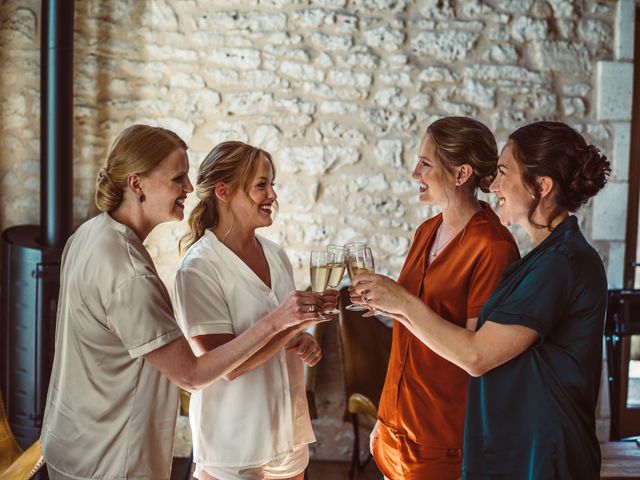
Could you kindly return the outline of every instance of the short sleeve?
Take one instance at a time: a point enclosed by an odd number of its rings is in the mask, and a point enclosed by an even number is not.
[[[519,284],[507,295],[498,301],[493,309],[487,313],[486,320],[504,324],[514,324],[524,326],[535,330],[543,340],[565,313],[570,305],[573,280],[572,266],[569,258],[556,250],[546,252],[538,258],[533,260],[530,269],[523,277]]]
[[[211,334],[234,334],[231,315],[221,286],[217,277],[213,277],[191,268],[182,268],[177,271],[174,286],[174,292],[177,314],[180,325],[188,338],[200,335]]]
[[[481,256],[475,266],[471,276],[467,300],[467,318],[473,318],[478,317],[484,304],[495,290],[500,281],[503,272],[506,267],[518,258],[519,255],[515,244],[508,240],[501,240],[492,243],[485,248]]]
[[[182,336],[174,317],[170,299],[165,287],[157,276],[149,275],[139,275],[133,277],[118,287],[112,295],[107,306],[107,320],[109,325],[119,337],[132,358],[136,358],[155,350],[169,343]]]

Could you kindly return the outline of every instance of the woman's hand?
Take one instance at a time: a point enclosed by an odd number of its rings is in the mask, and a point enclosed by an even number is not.
[[[337,309],[337,305],[339,296],[340,295],[338,291],[333,289],[327,289],[322,293],[323,309],[326,311]]]
[[[327,320],[321,316],[324,306],[324,302],[321,296],[312,292],[298,291],[292,291],[282,303],[268,315],[273,321],[277,331],[282,331],[292,327],[304,325],[305,328],[315,323]]]
[[[373,429],[370,434],[369,443],[370,451],[373,456],[375,450],[375,446],[379,438],[379,432],[378,427],[379,429],[380,420],[377,420],[375,425]]]
[[[296,352],[307,366],[311,367],[317,364],[320,360],[322,358],[321,349],[316,340],[313,336],[307,332],[300,332],[297,336],[292,339],[287,346],[287,350],[292,350]]]
[[[381,311],[385,314],[395,317],[403,317],[402,307],[406,304],[406,299],[409,294],[404,288],[388,277],[378,274],[359,274],[354,280],[352,287],[350,287],[350,297],[352,302],[361,304]]]

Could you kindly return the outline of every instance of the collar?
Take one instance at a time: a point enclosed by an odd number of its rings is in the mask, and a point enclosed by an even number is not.
[[[556,226],[552,232],[538,245],[521,258],[513,262],[503,270],[502,278],[506,278],[520,267],[528,263],[530,259],[555,246],[571,235],[579,230],[577,219],[575,216],[570,215],[569,217]]]
[[[538,245],[527,254],[524,258],[536,252],[542,251],[554,245],[565,238],[569,234],[579,230],[577,219],[575,216],[571,215],[555,227],[553,231]]]

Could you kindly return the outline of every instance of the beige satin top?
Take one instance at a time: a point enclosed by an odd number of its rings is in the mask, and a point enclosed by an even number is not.
[[[62,258],[61,281],[57,320],[56,349],[41,438],[43,454],[50,469],[63,478],[88,479],[169,479],[174,435],[178,404],[178,388],[143,358],[145,354],[173,341],[182,335],[175,321],[169,296],[146,249],[133,231],[104,213],[83,224],[68,241]]]

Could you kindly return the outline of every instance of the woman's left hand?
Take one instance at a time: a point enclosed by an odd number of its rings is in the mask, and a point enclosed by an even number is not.
[[[286,348],[289,350],[294,350],[299,355],[301,359],[307,366],[311,367],[317,364],[322,357],[321,349],[316,340],[313,336],[307,332],[301,332],[291,340]]]
[[[360,274],[354,280],[353,284],[350,288],[350,295],[352,302],[361,304],[376,309],[393,316],[402,316],[402,306],[406,304],[406,298],[409,294],[404,288],[388,277],[378,274]]]

